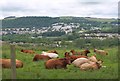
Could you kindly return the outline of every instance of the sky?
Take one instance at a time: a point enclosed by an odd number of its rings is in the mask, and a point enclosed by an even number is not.
[[[63,16],[67,16],[84,17],[89,17],[106,18],[117,18],[118,16],[118,4],[119,0],[0,0],[0,19],[5,18],[3,17],[14,16],[18,17],[27,16],[49,16],[54,17]]]

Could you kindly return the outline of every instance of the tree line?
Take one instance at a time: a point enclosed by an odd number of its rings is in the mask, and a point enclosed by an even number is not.
[[[103,40],[97,39],[87,39],[79,38],[75,38],[71,40],[70,41],[70,37],[66,37],[66,39],[63,35],[63,37],[53,38],[46,38],[48,37],[40,38],[33,38],[35,39],[31,38],[33,35],[25,34],[27,35],[19,35],[13,34],[15,35],[4,35],[1,40],[3,41],[7,41],[13,43],[13,42],[20,43],[18,42],[28,43],[32,43],[40,45],[39,44],[41,43],[48,44],[46,45],[53,44],[56,42],[61,41],[61,45],[62,47],[67,46],[68,48],[71,47],[82,48],[91,47],[95,48],[96,47],[107,47],[118,46],[119,44],[119,40],[116,36],[116,38],[107,38]],[[71,41],[73,42],[68,42]]]

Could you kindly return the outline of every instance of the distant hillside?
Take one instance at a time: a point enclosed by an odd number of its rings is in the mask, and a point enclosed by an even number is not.
[[[3,19],[2,22],[2,26],[5,27],[13,27],[17,28],[18,27],[40,27],[49,26],[54,23],[56,23],[59,19],[58,18],[44,17],[20,17],[12,19],[7,18],[9,19]]]
[[[91,18],[77,17],[70,17],[72,16],[66,17],[50,17],[44,16],[46,17],[42,16],[40,17],[34,16],[36,17],[32,16],[27,16],[29,17],[19,17],[11,18],[7,17],[9,18],[4,18],[2,21],[2,27],[5,28],[14,28],[27,27],[31,27],[29,28],[34,27],[38,28],[43,27],[49,27],[53,24],[58,23],[68,23],[66,24],[73,23],[79,23],[82,27],[86,27],[88,23],[89,24],[91,24],[89,25],[96,27],[94,26],[99,27],[100,25],[101,24],[108,23],[108,22],[112,24],[113,23],[117,23],[117,20],[113,19],[105,20],[107,19],[101,19],[93,18],[95,19]]]
[[[93,21],[104,22],[113,22],[117,20],[115,19],[111,19],[99,18],[85,18],[85,19]]]

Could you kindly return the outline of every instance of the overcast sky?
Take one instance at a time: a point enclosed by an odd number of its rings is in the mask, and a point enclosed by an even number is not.
[[[120,0],[0,0],[0,18],[3,18],[9,16],[15,16],[19,17],[24,16],[50,16],[54,17],[61,16],[69,16],[86,17],[96,17],[101,18],[99,17],[106,18],[117,18],[118,16],[118,1]]]

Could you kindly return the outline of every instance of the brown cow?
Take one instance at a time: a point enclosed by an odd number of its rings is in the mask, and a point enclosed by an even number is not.
[[[34,54],[35,52],[32,50],[26,50],[22,49],[21,52],[26,53]]]
[[[11,68],[11,59],[0,59],[0,63],[2,66],[2,68]],[[23,66],[23,62],[19,60],[16,59],[16,68],[22,68]]]
[[[69,52],[65,52],[65,57],[70,59],[71,61],[72,62],[78,58],[87,58],[87,56],[77,55],[78,56],[72,55],[71,56]]]
[[[93,51],[97,54],[104,55],[109,55],[107,54],[109,53],[104,50],[93,49],[95,50]]]
[[[48,56],[46,55],[44,55],[36,54],[33,59],[33,61],[46,60],[52,59]]]
[[[77,52],[74,50],[69,51],[74,55],[82,55],[87,56],[88,52],[89,53],[91,52],[87,49],[81,52]]]
[[[69,59],[67,58],[60,58],[58,59],[52,59],[48,60],[45,64],[46,69],[61,69],[62,68],[67,69],[67,64],[70,64],[71,63]]]
[[[59,53],[55,50],[51,50],[47,52],[50,53],[54,53],[58,54]]]

